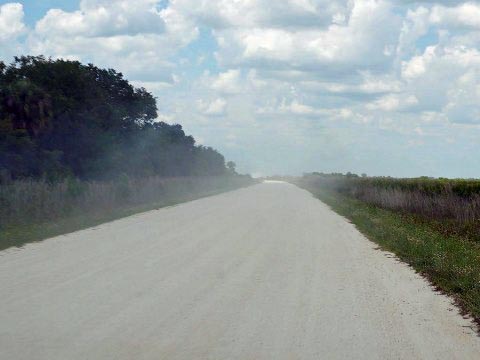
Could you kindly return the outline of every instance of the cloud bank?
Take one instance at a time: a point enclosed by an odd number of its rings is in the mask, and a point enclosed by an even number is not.
[[[19,2],[0,5],[0,56],[7,61],[19,53],[38,54],[75,59],[117,69],[125,73],[130,80],[152,91],[158,96],[161,119],[184,124],[187,130],[220,150],[238,163],[241,170],[257,173],[299,173],[303,171],[351,171],[400,176],[430,175],[439,176],[480,176],[480,159],[475,155],[480,149],[480,5],[477,1],[306,0],[271,1],[267,0],[137,0],[81,0],[76,11],[51,9],[32,24],[24,24],[24,8]]]

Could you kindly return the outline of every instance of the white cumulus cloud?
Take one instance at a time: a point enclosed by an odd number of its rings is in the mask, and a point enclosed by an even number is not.
[[[220,116],[225,115],[227,105],[227,101],[223,98],[218,98],[210,102],[206,102],[201,100],[198,101],[198,107],[201,112],[205,115],[210,116]]]
[[[26,28],[23,20],[24,16],[23,5],[19,3],[8,3],[0,6],[0,42],[14,39],[25,32]]]
[[[37,54],[74,59],[120,70],[135,84],[153,91],[159,100],[160,119],[181,123],[204,142],[217,147],[233,160],[240,157],[239,169],[262,172],[294,168],[300,171],[319,170],[320,164],[327,170],[353,170],[362,163],[361,172],[375,173],[381,164],[393,164],[389,175],[395,175],[396,168],[415,172],[414,161],[422,147],[431,149],[437,144],[469,144],[473,149],[480,135],[480,5],[477,1],[435,0],[155,0],[81,0],[76,11],[51,9],[35,24],[24,25],[22,4],[14,2],[0,6],[0,57],[4,60],[23,53]],[[442,165],[445,158],[455,159],[450,152],[446,158],[439,153],[438,163]],[[258,156],[265,153],[278,154],[265,161]],[[387,154],[402,153],[402,158],[393,159]],[[417,164],[417,171],[424,172],[426,164]],[[390,149],[379,154],[378,148]],[[416,151],[408,156],[410,147]]]

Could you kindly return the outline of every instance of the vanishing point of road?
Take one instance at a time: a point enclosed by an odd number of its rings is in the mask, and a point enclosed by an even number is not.
[[[0,360],[71,360],[246,359],[480,359],[480,342],[470,321],[461,317],[448,298],[433,291],[423,279],[392,256],[379,250],[344,219],[306,192],[290,184],[270,182],[134,216],[71,234],[28,245],[21,249],[9,249],[0,253]]]

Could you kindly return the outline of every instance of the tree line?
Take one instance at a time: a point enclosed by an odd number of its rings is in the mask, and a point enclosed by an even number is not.
[[[234,172],[234,164],[230,163],[226,166],[224,157],[213,148],[196,145],[194,137],[186,135],[181,125],[172,125],[157,121],[157,101],[145,88],[136,88],[125,79],[123,74],[111,69],[102,69],[90,64],[85,65],[77,61],[55,60],[39,56],[21,56],[8,65],[0,61],[0,179],[45,178],[54,180],[69,177],[84,179],[107,179],[124,174],[130,176],[196,176],[219,175]]]

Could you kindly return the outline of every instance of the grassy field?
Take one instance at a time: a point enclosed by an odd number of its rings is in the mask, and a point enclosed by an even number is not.
[[[441,230],[438,226],[437,220],[412,212],[383,208],[378,204],[362,200],[345,191],[339,191],[329,186],[322,186],[320,182],[313,181],[307,177],[296,181],[297,185],[307,189],[341,215],[351,220],[359,230],[383,249],[393,252],[403,261],[409,264],[417,271],[428,278],[436,288],[452,296],[465,313],[472,315],[480,325],[480,244],[468,236],[462,236],[451,232],[447,233]],[[455,226],[456,222],[452,222],[449,226]]]
[[[217,177],[189,177],[167,178],[153,177],[136,179],[127,177],[110,182],[84,182],[77,180],[67,180],[53,184],[43,181],[19,181],[8,184],[0,185],[0,250],[15,246],[21,246],[27,243],[71,232],[137,213],[196,199],[252,184],[253,180],[249,177],[237,176],[221,176]]]
[[[457,235],[480,243],[480,180],[418,178],[410,179],[400,179],[381,177],[364,178],[352,176],[328,175],[308,175],[303,180],[321,187],[381,208],[404,214],[415,214],[420,221],[424,220],[441,232],[446,235]]]

